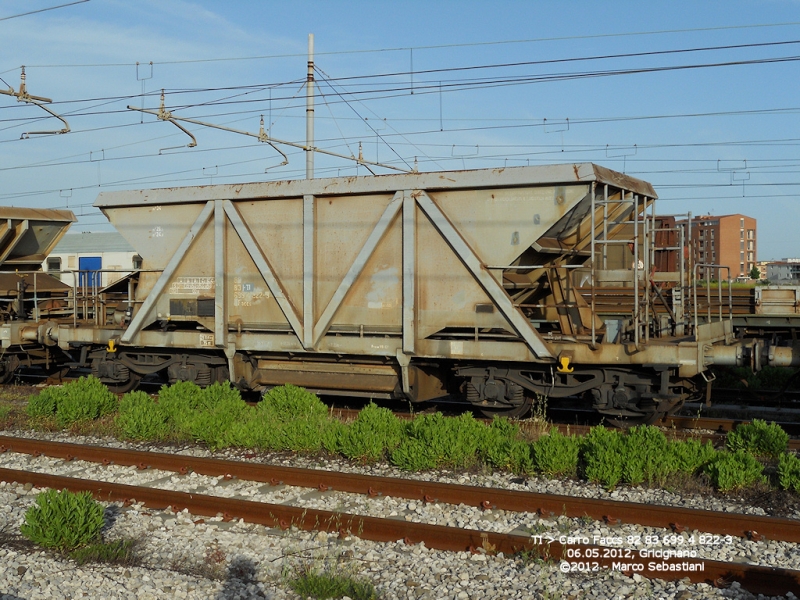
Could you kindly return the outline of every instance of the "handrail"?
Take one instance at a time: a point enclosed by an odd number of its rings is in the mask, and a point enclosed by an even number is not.
[[[83,320],[87,319],[89,297],[92,300],[96,322],[98,318],[97,306],[99,302],[100,277],[99,273],[121,273],[127,276],[142,273],[161,273],[164,269],[98,269],[94,270],[68,269],[63,269],[58,271],[48,271],[47,274],[72,274],[71,296],[73,311],[73,326],[77,327],[78,302],[79,298],[84,301]],[[131,298],[133,291],[129,285],[127,302],[130,307],[136,303],[135,298]],[[82,283],[80,279],[81,274],[91,275],[91,297],[87,292],[87,285],[90,277],[85,277]],[[80,298],[77,291],[80,284],[81,290]]]
[[[721,269],[725,269],[727,273],[728,293],[728,318],[732,320],[732,282],[730,278],[730,267],[723,265],[708,263],[695,263],[693,273],[693,288],[694,320],[695,324],[694,333],[696,339],[698,327],[697,281],[698,268],[715,269],[719,272]],[[710,279],[706,278],[705,282],[707,293],[707,300],[708,322],[711,323],[711,302]],[[723,321],[722,314],[722,279],[718,277],[718,283],[717,287],[718,291],[719,309],[719,321]]]

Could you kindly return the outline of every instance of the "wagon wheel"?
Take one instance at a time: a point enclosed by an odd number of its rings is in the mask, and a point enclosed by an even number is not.
[[[141,375],[131,372],[129,379],[123,382],[104,382],[107,388],[114,394],[122,394],[133,390],[137,388],[142,378]]]
[[[508,408],[503,406],[495,407],[489,407],[485,408],[478,406],[478,410],[487,418],[502,417],[506,417],[510,419],[518,419],[524,417],[530,412],[534,399],[526,395],[523,402],[519,405]]]

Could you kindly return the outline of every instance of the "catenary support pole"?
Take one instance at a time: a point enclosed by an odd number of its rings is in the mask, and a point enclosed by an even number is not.
[[[306,98],[307,102],[306,115],[306,179],[314,179],[314,71],[314,35],[309,33],[308,40],[308,68],[306,90]]]

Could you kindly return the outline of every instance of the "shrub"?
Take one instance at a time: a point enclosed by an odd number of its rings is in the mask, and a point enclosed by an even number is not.
[[[789,490],[796,492],[800,492],[800,459],[794,454],[784,453],[779,456],[777,475],[778,473],[779,484],[782,489]]]
[[[340,452],[341,440],[346,433],[348,426],[342,422],[337,420],[330,420],[327,426],[322,431],[320,436],[321,438],[322,448],[330,454],[335,454]]]
[[[521,440],[514,440],[511,444],[508,450],[508,463],[507,468],[516,473],[525,474],[534,472],[533,456],[531,444]]]
[[[622,436],[617,431],[609,430],[602,426],[596,426],[584,437],[582,457],[585,475],[590,481],[599,482],[609,488],[613,487],[622,479],[624,466],[623,445]]]
[[[328,415],[328,408],[316,395],[298,386],[289,384],[272,388],[266,393],[258,405],[258,409],[263,411],[280,422],[288,422],[300,419],[317,420],[326,419]]]
[[[763,456],[775,458],[787,450],[789,437],[787,433],[778,425],[774,423],[768,424],[764,420],[754,419],[752,423],[740,425],[726,436],[726,446],[731,453],[740,450],[748,451],[757,456]]]
[[[275,422],[266,418],[258,410],[247,407],[240,419],[230,425],[225,435],[224,445],[263,449],[273,449],[277,447],[277,432]]]
[[[662,431],[653,426],[637,426],[629,429],[623,439],[623,450],[624,460],[622,478],[631,485],[638,485],[645,482],[649,484],[656,482],[663,482],[667,475],[675,469],[668,451],[668,442]]]
[[[322,440],[331,438],[325,433],[331,426],[331,421],[328,416],[328,408],[316,395],[300,387],[289,384],[273,388],[266,393],[257,407],[257,418],[261,423],[260,428],[273,427],[274,435],[269,438],[270,449],[309,452],[319,451],[322,447]]]
[[[164,439],[169,432],[168,419],[160,404],[156,403],[149,395],[141,391],[135,391],[124,395],[120,402],[119,413],[115,421],[125,437],[138,440],[157,440]]]
[[[693,475],[703,468],[713,460],[717,453],[710,441],[703,443],[698,440],[673,441],[669,442],[667,452],[674,471],[684,473],[688,475]]]
[[[574,435],[563,435],[556,429],[552,429],[549,433],[538,438],[532,445],[533,465],[537,471],[548,477],[573,476],[577,475],[578,459],[581,445],[578,437]]]
[[[167,422],[171,425],[176,434],[183,436],[190,436],[192,422],[196,409],[203,403],[203,390],[192,382],[179,381],[170,386],[162,386],[158,395],[158,404],[167,418]]]
[[[414,419],[408,424],[406,432],[409,438],[415,439],[427,447],[437,466],[445,466],[463,468],[474,464],[477,459],[477,452],[482,442],[486,428],[481,422],[475,420],[472,414],[467,413],[451,418],[445,418],[440,412],[430,415],[423,415]]]
[[[520,430],[519,425],[503,417],[495,417],[490,425],[483,430],[483,438],[478,449],[479,456],[487,464],[498,468],[507,469],[520,473],[525,473],[533,471],[533,463],[530,445],[518,439]]]
[[[206,443],[212,449],[217,449],[231,445],[231,429],[235,424],[244,420],[248,409],[247,405],[236,391],[236,395],[221,393],[211,402],[205,403],[204,407],[197,410],[187,425],[189,432],[195,439]]]
[[[104,507],[93,499],[90,492],[73,493],[68,491],[47,490],[37,496],[35,505],[30,507],[25,513],[25,522],[21,527],[21,534],[35,543],[48,548],[54,548],[67,552],[88,544],[99,542],[104,522]]]
[[[404,436],[404,425],[389,409],[377,407],[373,402],[360,411],[355,421],[344,428],[337,428],[339,435],[337,450],[349,458],[372,462],[382,458],[388,453],[392,452],[401,442]]]
[[[196,408],[207,410],[213,410],[223,403],[235,403],[242,400],[239,391],[231,386],[229,381],[223,382],[216,382],[209,386],[200,390],[198,402]]]
[[[724,452],[719,452],[711,462],[705,468],[713,484],[721,491],[729,491],[766,481],[763,472],[763,468],[753,455],[743,450],[738,450],[732,453]]]
[[[67,426],[77,422],[96,419],[112,412],[117,409],[117,399],[99,379],[89,376],[67,383],[62,386],[46,388],[38,395],[29,401],[28,414],[33,417],[48,416],[55,414],[56,422],[61,426]]]
[[[391,462],[399,468],[411,471],[417,471],[433,469],[438,465],[438,460],[431,448],[426,444],[420,440],[411,438],[412,439],[406,439],[391,453],[390,458]]]
[[[42,389],[39,394],[30,398],[27,407],[27,414],[31,417],[49,417],[55,414],[56,408],[56,401],[55,386]]]
[[[330,421],[326,419],[308,420],[297,420],[279,424],[279,426],[276,430],[276,438],[277,444],[274,449],[279,450],[287,450],[297,452],[316,452],[322,449],[322,441],[325,436],[325,431],[330,425]]]

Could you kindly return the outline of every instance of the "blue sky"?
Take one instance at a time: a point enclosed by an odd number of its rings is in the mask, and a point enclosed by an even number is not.
[[[361,147],[365,158],[404,167],[418,161],[420,171],[590,161],[645,179],[657,187],[660,214],[743,213],[758,218],[759,260],[800,255],[800,152],[800,4],[797,0],[702,2],[461,1],[339,2],[92,0],[80,4],[0,21],[4,41],[0,77],[17,91],[21,64],[26,66],[28,92],[55,100],[50,108],[66,116],[72,132],[19,139],[24,132],[59,129],[61,124],[39,108],[0,95],[0,205],[69,207],[81,216],[77,231],[108,230],[100,213],[91,206],[99,191],[304,177],[303,151],[283,147],[290,164],[276,168],[282,159],[278,152],[250,137],[189,125],[199,145],[187,149],[188,137],[172,125],[127,109],[128,104],[156,109],[160,88],[167,89],[166,104],[177,115],[257,133],[262,113],[273,137],[303,143],[307,34],[314,33],[319,78],[316,117],[316,145],[349,156]],[[316,176],[366,175],[368,171],[345,160],[316,156]],[[0,3],[0,19],[61,4],[70,0],[7,0]]]

